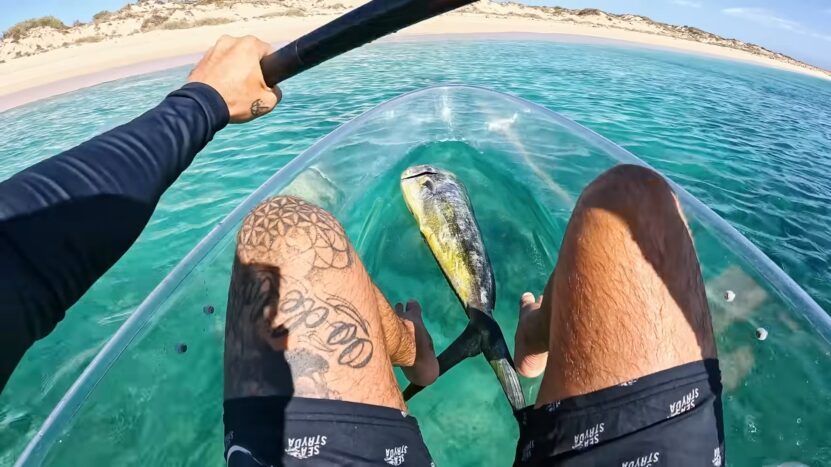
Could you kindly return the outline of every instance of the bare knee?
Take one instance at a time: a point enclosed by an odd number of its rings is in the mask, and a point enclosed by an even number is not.
[[[644,167],[622,164],[602,174],[585,189],[576,206],[561,247],[557,265],[548,286],[543,304],[551,314],[549,360],[537,403],[543,403],[593,391],[685,363],[715,356],[715,349],[704,287],[693,243],[671,186],[662,176]]]
[[[242,263],[254,262],[265,263],[275,266],[285,266],[289,263],[301,263],[308,269],[342,269],[351,265],[353,253],[342,226],[329,212],[294,196],[276,196],[262,202],[249,213],[245,219],[238,235],[237,254]]]
[[[593,243],[605,243],[588,245],[607,258],[597,264],[621,263],[622,270],[631,275],[638,269],[635,263],[647,265],[651,273],[636,280],[643,290],[631,292],[629,296],[656,296],[667,293],[667,300],[680,310],[697,336],[704,358],[715,355],[709,313],[702,276],[693,240],[676,196],[667,180],[651,169],[634,165],[619,165],[603,173],[585,189],[579,200],[573,216],[574,230],[571,234],[572,239],[585,238],[589,230],[594,230]]]
[[[606,171],[589,184],[580,197],[577,208],[599,208],[609,210],[630,221],[646,217],[653,217],[660,215],[675,217],[680,213],[677,199],[669,183],[659,174],[649,168],[628,164],[616,166]]]
[[[584,190],[575,209],[574,217],[577,221],[601,212],[612,216],[622,222],[635,242],[639,245],[645,256],[657,263],[668,261],[667,267],[679,267],[672,259],[677,258],[684,262],[696,259],[692,240],[678,201],[670,185],[662,176],[650,169],[634,165],[619,165],[603,173]]]

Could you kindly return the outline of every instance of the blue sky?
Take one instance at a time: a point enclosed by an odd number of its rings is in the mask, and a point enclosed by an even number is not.
[[[656,20],[673,24],[692,26],[727,37],[755,43],[770,49],[831,70],[831,0],[627,0],[542,0],[528,0],[523,3],[538,5],[557,5],[572,8],[596,8],[615,13],[631,13],[644,15]]]
[[[522,3],[537,5],[557,5],[572,8],[597,8],[616,13],[629,13],[645,15],[657,20],[674,24],[694,26],[721,35],[755,43],[831,70],[831,0],[581,0],[526,0]],[[114,10],[125,4],[125,0],[0,0],[0,29],[4,30],[9,26],[21,20],[44,15],[55,15],[68,24],[77,19],[88,21],[94,13],[104,9]]]

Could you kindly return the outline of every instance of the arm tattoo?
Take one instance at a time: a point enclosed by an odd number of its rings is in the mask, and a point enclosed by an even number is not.
[[[260,98],[251,103],[250,110],[252,116],[257,117],[264,114],[270,110],[270,108],[264,104]]]

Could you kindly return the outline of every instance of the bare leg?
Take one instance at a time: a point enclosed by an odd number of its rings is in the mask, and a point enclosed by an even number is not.
[[[371,280],[337,220],[324,210],[293,197],[276,197],[261,204],[247,217],[239,234],[231,281],[226,326],[225,367],[225,399],[277,395],[344,400],[405,409],[405,405],[392,370],[392,364],[404,366],[407,376],[419,384],[431,383],[438,374],[438,366],[416,302],[408,303],[406,312],[398,316]]]
[[[693,242],[674,193],[664,179],[650,170],[638,166],[622,165],[607,171],[588,186],[579,199],[567,229],[557,263],[540,303],[527,293],[522,299],[520,324],[517,330],[516,361],[521,375],[534,376],[545,370],[536,406],[584,394],[686,363],[716,357],[716,352],[706,295]]]

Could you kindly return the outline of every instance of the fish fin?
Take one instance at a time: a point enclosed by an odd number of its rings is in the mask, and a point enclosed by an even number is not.
[[[462,333],[438,356],[439,370],[439,377],[465,359],[478,355],[481,351],[481,340],[479,331],[470,323]],[[424,388],[423,386],[411,384],[403,391],[404,401],[408,400]]]
[[[493,370],[508,400],[514,410],[518,410],[525,407],[525,394],[522,393],[522,385],[519,384],[519,377],[517,373],[507,347],[505,341],[501,341],[501,347],[505,347],[503,356],[494,358],[488,358],[488,362]],[[500,349],[499,353],[503,353]]]
[[[511,356],[503,335],[499,327],[494,320],[490,319],[490,321],[486,326],[487,331],[486,336],[482,341],[482,349],[485,357],[492,368],[510,404],[515,411],[524,408],[525,404],[524,394]]]
[[[525,400],[523,391],[517,374],[512,362],[507,358],[501,358],[494,360],[488,360],[488,361],[501,385],[504,392],[508,400],[514,411],[520,410],[525,407]]]

